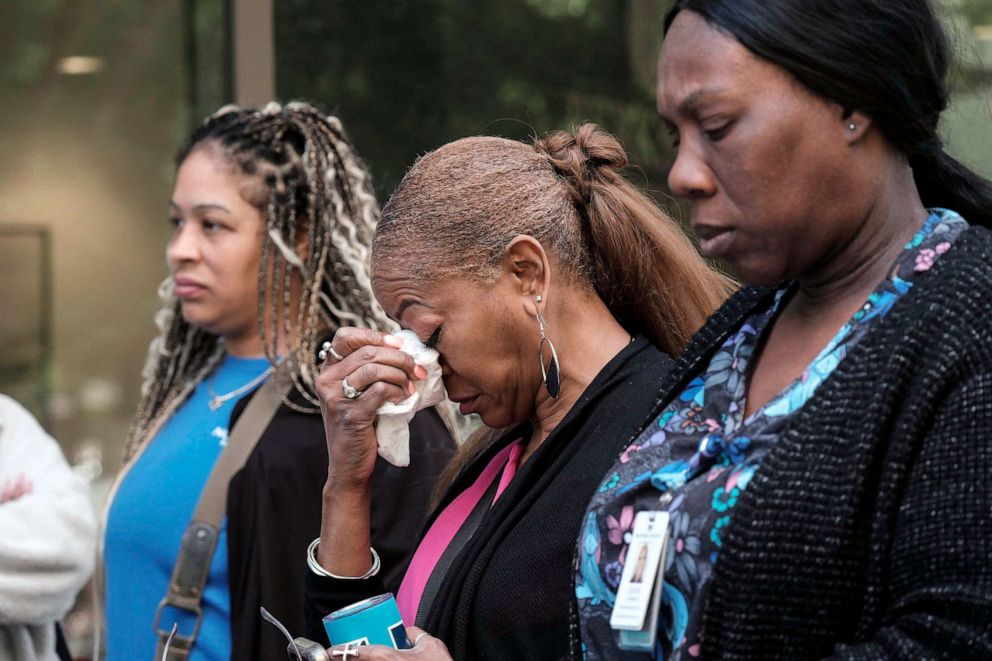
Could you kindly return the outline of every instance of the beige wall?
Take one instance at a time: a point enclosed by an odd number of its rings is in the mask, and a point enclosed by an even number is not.
[[[72,460],[86,444],[101,449],[108,473],[116,471],[128,423],[135,408],[144,352],[153,331],[152,316],[157,307],[155,290],[165,273],[164,247],[169,231],[166,208],[172,177],[172,157],[188,126],[186,66],[184,58],[181,0],[141,3],[118,0],[81,0],[71,3],[40,3],[18,0],[4,7],[4,17],[24,27],[11,45],[14,57],[1,65],[0,129],[4,158],[0,163],[0,223],[30,223],[47,227],[52,235],[53,294],[52,429]],[[68,56],[97,57],[97,72],[73,75],[60,72]],[[2,310],[0,320],[17,315],[19,310]]]

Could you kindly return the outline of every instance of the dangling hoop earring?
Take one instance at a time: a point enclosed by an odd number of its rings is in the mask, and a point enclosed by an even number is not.
[[[538,311],[536,315],[539,326],[540,341],[539,344],[539,360],[541,368],[543,382],[548,392],[552,397],[557,398],[560,392],[560,368],[559,361],[556,350],[551,340],[546,336],[543,316]],[[545,362],[545,345],[550,351],[550,356],[546,367]],[[544,298],[539,295],[535,297],[536,303],[540,303]]]

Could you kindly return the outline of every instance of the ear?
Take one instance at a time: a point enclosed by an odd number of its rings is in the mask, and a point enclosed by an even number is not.
[[[845,141],[849,144],[854,144],[860,142],[864,137],[873,123],[871,117],[860,111],[843,108],[840,119],[842,124],[841,128]]]
[[[508,279],[512,287],[522,298],[525,309],[529,315],[535,316],[544,308],[536,303],[535,297],[539,295],[546,298],[551,284],[551,273],[548,256],[540,242],[529,235],[517,235],[505,247],[502,263],[502,277]]]

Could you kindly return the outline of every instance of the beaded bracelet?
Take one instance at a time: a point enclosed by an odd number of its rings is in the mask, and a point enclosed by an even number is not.
[[[316,559],[316,550],[320,542],[319,536],[309,546],[307,552],[307,563],[310,570],[317,575],[342,580],[362,580],[370,578],[378,574],[381,567],[381,563],[380,558],[374,548],[370,547],[371,554],[373,559],[372,567],[364,574],[360,576],[342,576],[331,573],[320,566]]]

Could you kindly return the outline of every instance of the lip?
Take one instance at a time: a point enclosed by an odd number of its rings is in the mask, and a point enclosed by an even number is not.
[[[174,281],[174,291],[177,297],[183,300],[189,300],[197,298],[206,292],[206,287],[200,283],[192,279],[185,277],[176,277]]]
[[[717,258],[725,256],[729,251],[733,239],[735,228],[731,227],[699,224],[692,226],[699,242],[700,250],[704,256],[711,258]]]
[[[451,401],[459,404],[459,411],[461,415],[466,416],[474,412],[479,396],[474,396],[470,397],[461,397],[457,398],[453,397],[448,397]]]

